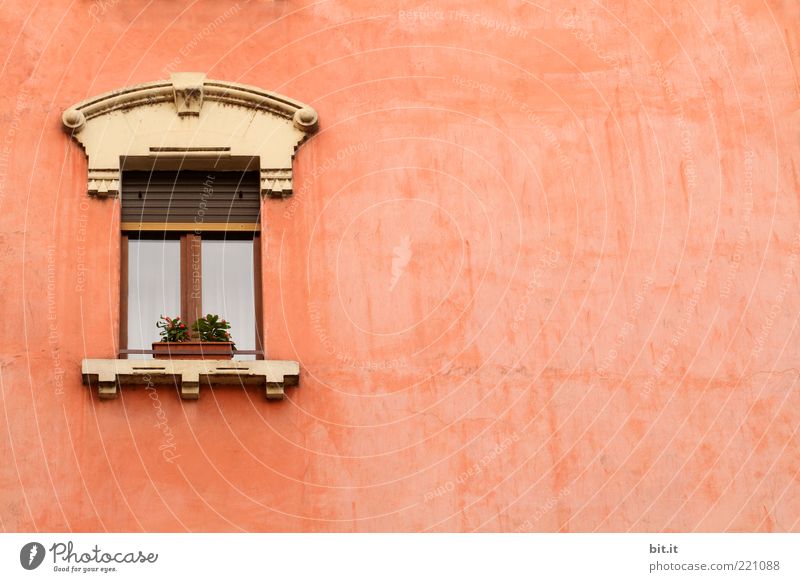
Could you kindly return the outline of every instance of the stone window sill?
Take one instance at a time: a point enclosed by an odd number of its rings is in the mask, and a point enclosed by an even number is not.
[[[118,397],[118,388],[124,384],[174,384],[180,387],[181,397],[185,399],[198,399],[202,378],[205,385],[259,385],[264,387],[267,399],[283,399],[285,386],[296,386],[299,382],[299,363],[294,361],[272,360],[239,361],[229,360],[140,360],[118,359],[83,359],[82,364],[82,382],[90,387],[97,384],[99,397],[104,400]]]

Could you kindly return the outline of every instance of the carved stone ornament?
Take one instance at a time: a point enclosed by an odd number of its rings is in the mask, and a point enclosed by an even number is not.
[[[88,193],[93,196],[114,197],[119,195],[121,170],[126,169],[206,169],[225,170],[260,169],[262,195],[285,197],[292,195],[292,161],[297,148],[318,129],[318,115],[313,108],[278,94],[241,84],[206,79],[204,73],[173,73],[171,79],[119,89],[81,102],[64,111],[62,118],[64,129],[84,147],[88,160]]]

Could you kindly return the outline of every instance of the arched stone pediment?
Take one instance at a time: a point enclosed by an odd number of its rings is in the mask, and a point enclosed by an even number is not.
[[[76,104],[62,114],[64,129],[83,145],[88,159],[88,194],[98,196],[118,196],[122,169],[260,169],[262,195],[285,197],[292,194],[292,160],[299,145],[318,129],[318,116],[313,108],[284,96],[246,85],[206,79],[203,73],[175,73],[167,80],[133,86],[103,94]]]

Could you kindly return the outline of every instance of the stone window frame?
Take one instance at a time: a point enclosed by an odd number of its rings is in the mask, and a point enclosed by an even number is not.
[[[93,198],[119,197],[122,171],[127,169],[152,170],[208,169],[225,170],[259,169],[261,197],[286,198],[292,194],[292,164],[296,151],[319,127],[318,114],[312,107],[282,95],[244,84],[207,79],[205,73],[173,73],[170,79],[132,86],[105,93],[77,103],[62,113],[64,131],[83,146],[87,159],[87,194]],[[88,358],[82,361],[82,376],[85,384],[98,386],[99,398],[116,398],[122,383],[176,383],[183,399],[197,399],[204,379],[208,384],[219,383],[258,384],[264,386],[267,399],[283,399],[285,387],[299,384],[299,362],[279,360],[232,361],[212,360],[162,361]]]
[[[63,128],[83,146],[88,160],[88,195],[103,197],[118,197],[121,169],[205,169],[212,159],[216,170],[241,169],[242,164],[257,163],[260,172],[262,196],[285,198],[292,194],[292,161],[299,146],[318,129],[318,113],[309,106],[281,95],[243,84],[207,79],[204,73],[173,73],[170,80],[141,84],[106,93],[79,103],[67,109],[62,116]]]

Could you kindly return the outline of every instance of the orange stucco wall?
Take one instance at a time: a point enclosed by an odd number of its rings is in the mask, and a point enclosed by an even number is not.
[[[142,1],[6,2],[0,12],[0,455],[0,523],[5,530],[292,531],[458,530],[544,531],[711,530],[800,530],[799,415],[800,210],[798,206],[798,6],[790,1],[525,2],[261,1]],[[124,389],[117,401],[99,401],[80,381],[80,359],[114,357],[118,322],[118,205],[86,197],[86,157],[59,126],[62,109],[90,96],[127,85],[166,78],[180,69],[263,87],[309,103],[320,112],[321,130],[297,154],[293,199],[263,201],[265,316],[268,356],[302,363],[301,385],[276,404],[255,390],[205,389],[198,402],[181,402],[174,390]]]

